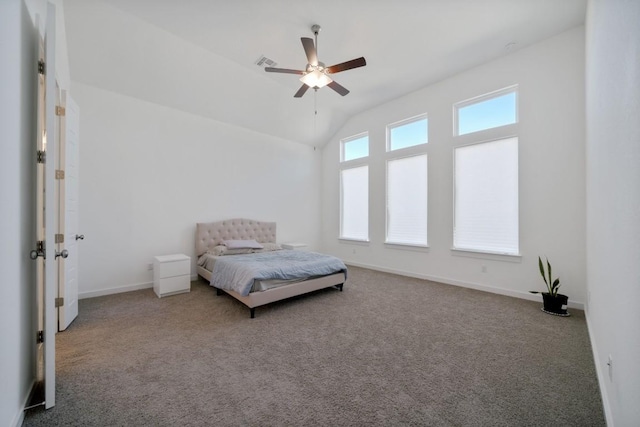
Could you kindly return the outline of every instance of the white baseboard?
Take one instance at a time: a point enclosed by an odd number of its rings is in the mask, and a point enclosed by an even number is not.
[[[114,294],[133,291],[151,288],[153,287],[153,282],[145,282],[143,283],[112,288],[108,288],[94,291],[84,292],[80,292],[78,296],[79,299],[83,299]]]
[[[35,385],[35,378],[31,383],[30,387],[28,387],[26,395],[23,400],[22,406],[20,411],[15,416],[11,424],[10,423],[11,427],[19,427],[23,425],[25,414],[25,409],[29,403],[29,401],[32,392]]]
[[[541,301],[541,297],[527,292],[517,291],[494,287],[486,285],[456,280],[443,277],[422,274],[371,265],[363,263],[348,261],[343,261],[348,265],[405,276],[428,280],[436,282],[458,286],[482,291],[497,294],[523,299],[534,301]],[[576,302],[569,300],[568,307],[584,310],[584,304],[580,302]]]
[[[599,353],[597,350],[597,345],[595,338],[592,334],[592,330],[590,324],[590,319],[588,310],[585,310],[585,315],[592,351],[593,358],[597,376],[605,417],[606,425],[612,427],[614,426],[609,399],[606,391],[605,382],[607,379],[608,373],[604,371],[604,367],[599,362]]]
[[[78,299],[83,299],[114,294],[133,291],[144,289],[153,288],[153,282],[146,282],[142,283],[120,287],[103,289],[95,291],[83,292],[79,293]],[[190,275],[190,280],[194,281],[198,280],[198,274]]]

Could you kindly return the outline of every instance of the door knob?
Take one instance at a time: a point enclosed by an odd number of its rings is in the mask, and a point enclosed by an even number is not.
[[[32,260],[36,260],[37,258],[41,256],[44,258],[45,258],[44,253],[43,251],[37,250],[32,250],[30,253],[30,257]]]
[[[59,252],[57,251],[55,251],[55,259],[56,259],[61,256],[62,258],[66,259],[68,256],[69,255],[68,250],[64,249],[63,250]]]
[[[75,239],[78,240],[82,240],[84,239],[84,235],[77,235],[76,233]]]
[[[30,259],[35,260],[39,257],[43,257],[43,259],[46,259],[45,247],[44,246],[44,241],[37,241],[36,249],[31,251],[30,254]]]

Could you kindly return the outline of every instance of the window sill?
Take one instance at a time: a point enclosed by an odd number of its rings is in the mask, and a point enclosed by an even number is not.
[[[411,244],[401,243],[385,242],[384,245],[387,248],[397,250],[402,250],[422,252],[429,252],[430,248],[426,245]]]
[[[353,239],[341,237],[338,239],[340,243],[352,244],[368,246],[370,242],[369,240]]]
[[[511,254],[494,252],[474,250],[467,249],[451,248],[452,255],[456,256],[460,256],[483,259],[512,262],[516,263],[520,263],[522,259],[521,254]]]

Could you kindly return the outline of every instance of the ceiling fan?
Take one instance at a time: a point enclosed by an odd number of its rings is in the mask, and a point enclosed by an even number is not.
[[[350,91],[333,80],[329,75],[355,68],[361,67],[366,65],[365,57],[362,57],[327,67],[323,62],[318,61],[317,48],[317,36],[321,29],[319,25],[315,24],[311,28],[315,36],[315,44],[313,39],[305,37],[300,38],[307,58],[308,63],[305,70],[299,70],[269,67],[264,68],[266,72],[270,72],[294,74],[303,75],[300,79],[303,83],[302,87],[295,93],[294,97],[298,98],[303,96],[309,87],[316,90],[322,87],[327,86],[343,96],[347,95]]]

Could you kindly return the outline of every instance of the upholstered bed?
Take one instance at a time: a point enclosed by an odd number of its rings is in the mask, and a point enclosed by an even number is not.
[[[342,262],[336,258],[321,254],[289,250],[282,250],[276,242],[276,223],[239,218],[207,223],[196,223],[196,253],[198,261],[197,272],[212,285],[220,296],[224,291],[250,308],[251,319],[255,317],[255,308],[266,304],[330,287],[335,287],[341,291],[346,278],[346,268]],[[226,281],[240,277],[246,278],[249,272],[229,272],[228,268],[236,268],[235,264],[246,264],[256,268],[251,273],[257,276],[250,278],[252,286],[247,283],[227,285]],[[229,249],[231,242],[251,242],[259,243],[260,249]],[[286,268],[294,268],[294,272],[289,272]]]

